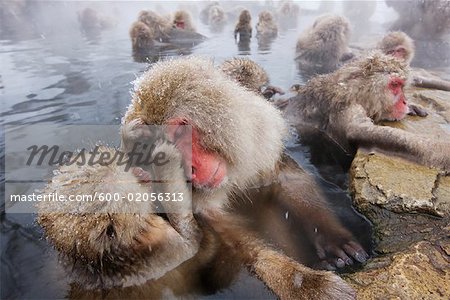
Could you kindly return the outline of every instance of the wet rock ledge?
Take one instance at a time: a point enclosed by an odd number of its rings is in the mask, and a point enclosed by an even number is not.
[[[390,156],[376,152],[370,152],[360,149],[353,162],[350,172],[350,187],[355,207],[374,224],[377,256],[368,263],[361,271],[346,275],[345,279],[357,289],[358,299],[450,299],[450,176],[438,169],[428,168],[397,157]],[[403,122],[383,124],[419,134],[431,135],[435,138],[450,141],[450,92],[414,89],[406,93],[411,102],[421,105],[430,113],[427,118],[409,117]]]

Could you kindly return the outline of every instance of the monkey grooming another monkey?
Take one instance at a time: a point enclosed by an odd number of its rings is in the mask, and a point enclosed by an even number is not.
[[[347,151],[354,154],[355,147],[362,147],[373,148],[402,156],[427,166],[440,168],[446,171],[450,171],[450,143],[437,141],[427,137],[417,136],[399,129],[376,125],[383,121],[398,121],[404,118],[409,110],[407,100],[403,91],[408,79],[409,68],[405,62],[378,52],[374,52],[363,58],[347,64],[331,74],[318,76],[312,79],[300,90],[298,95],[290,100],[288,105],[285,109],[287,115],[299,131],[311,128],[318,130],[326,134],[340,146]]]
[[[278,196],[285,206],[301,219],[308,234],[317,249],[319,258],[339,267],[353,263],[349,256],[360,262],[366,261],[367,254],[327,208],[322,195],[311,179],[304,171],[293,168],[285,155],[281,156],[284,123],[276,109],[252,92],[247,91],[235,82],[227,78],[223,72],[214,68],[210,62],[194,58],[158,64],[138,81],[132,103],[124,119],[125,124],[136,119],[143,124],[187,124],[193,126],[192,141],[192,163],[191,174],[193,185],[193,202],[197,212],[210,223],[213,228],[231,226],[228,222],[222,222],[221,218],[230,219],[232,215],[219,213],[221,206],[227,203],[229,193],[245,192],[247,186],[257,187],[261,184],[273,184],[273,188],[279,189]],[[252,253],[256,255],[254,247],[261,242],[252,242],[232,241],[222,238],[238,248],[240,253]],[[256,144],[267,143],[264,151],[255,150]],[[272,124],[262,132],[258,124],[268,124]],[[234,237],[232,232],[224,232],[227,236]],[[246,111],[241,110],[245,98]],[[163,89],[156,89],[164,81]],[[246,132],[244,137],[240,132]],[[183,154],[187,150],[180,150]],[[240,235],[244,235],[242,228]]]
[[[235,27],[234,34],[234,38],[237,39],[239,38],[239,41],[249,41],[252,36],[251,16],[249,11],[248,10],[244,10],[240,13],[238,22]]]
[[[297,41],[296,50],[296,60],[299,66],[300,71],[304,72],[307,77],[319,74],[329,73],[334,71],[344,62],[354,57],[348,46],[350,37],[350,25],[348,20],[342,16],[334,15],[324,15],[317,18],[312,26],[308,29],[304,31]]]
[[[170,185],[171,180],[163,186],[171,191],[186,189],[184,177],[192,182],[192,211],[177,210],[173,215],[168,211],[167,220],[155,218],[153,206],[145,206],[134,219],[114,214],[98,215],[112,207],[101,205],[76,206],[73,211],[82,212],[87,209],[91,215],[55,214],[40,210],[40,222],[51,240],[61,252],[70,255],[92,254],[79,263],[86,269],[92,271],[90,275],[78,274],[95,282],[94,286],[120,286],[122,278],[125,285],[139,284],[148,279],[166,283],[166,276],[177,274],[184,282],[197,275],[202,266],[210,270],[227,256],[215,261],[211,258],[226,249],[228,256],[234,256],[281,299],[354,299],[354,291],[338,276],[330,272],[312,270],[270,247],[254,232],[246,228],[239,216],[225,209],[233,195],[263,186],[273,187],[280,201],[303,221],[302,228],[315,246],[317,256],[325,262],[340,267],[354,263],[352,259],[362,262],[367,259],[367,254],[329,210],[323,200],[323,196],[308,174],[294,166],[283,152],[283,138],[286,132],[286,126],[280,112],[253,92],[247,90],[229,78],[210,61],[192,57],[156,63],[136,81],[132,102],[123,120],[122,140],[140,141],[139,128],[148,124],[165,126],[170,142],[164,152],[170,153],[170,169],[159,168],[164,184],[166,177],[175,181],[175,186]],[[151,183],[142,188],[138,185],[148,181],[152,171],[135,169],[135,178],[119,169],[100,167],[96,170],[80,168],[61,172],[66,175],[48,188],[59,191],[61,183],[65,183],[63,189],[72,194],[81,192],[92,193],[101,187],[111,192],[127,193],[152,189]],[[67,223],[79,227],[77,231],[66,233]],[[165,202],[162,206],[176,209],[175,203]],[[186,125],[191,125],[192,131],[186,130]],[[263,129],[260,124],[271,124]],[[216,235],[218,239],[211,239],[210,235]],[[138,274],[138,278],[126,279]],[[72,177],[71,172],[80,172]],[[119,185],[122,180],[128,184]]]
[[[409,65],[415,55],[415,48],[413,40],[406,33],[399,31],[387,33],[379,43],[377,47],[379,49],[384,53],[395,57],[406,62]],[[446,91],[450,91],[450,82],[439,78],[423,70],[419,71],[413,68],[412,75],[412,83],[414,86],[426,88],[438,89]]]
[[[234,79],[242,85],[250,90],[262,95],[264,98],[269,99],[277,93],[284,94],[284,92],[280,88],[268,85],[269,81],[268,75],[264,69],[259,65],[253,61],[249,59],[243,58],[233,58],[228,60],[227,60],[220,66],[221,70],[231,78]]]
[[[174,146],[166,142],[156,142],[148,145],[156,145],[155,151],[163,153],[167,159],[167,163],[160,166],[156,164],[151,167],[160,182],[156,189],[140,181],[131,171],[126,171],[125,166],[113,163],[109,165],[86,165],[81,167],[76,164],[61,167],[44,190],[45,193],[57,192],[68,197],[72,195],[99,195],[91,201],[40,202],[38,206],[38,222],[44,229],[46,236],[60,253],[71,268],[73,277],[77,283],[87,289],[122,287],[131,286],[160,278],[197,254],[203,236],[192,214],[190,194],[182,167],[180,154]],[[162,201],[168,220],[159,215],[154,202],[148,201],[141,205],[129,200],[132,192],[134,200],[155,191],[162,193],[182,193],[184,203]],[[98,153],[114,157],[114,150],[103,146]],[[109,194],[115,197],[113,202],[101,200],[100,196]],[[117,202],[116,195],[121,196]]]

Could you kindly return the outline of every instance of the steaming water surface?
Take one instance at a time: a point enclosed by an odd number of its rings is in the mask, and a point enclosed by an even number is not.
[[[80,33],[76,19],[76,11],[91,4],[71,2],[41,2],[36,10],[39,14],[33,24],[32,38],[22,39],[20,34],[0,38],[0,84],[1,106],[0,123],[8,130],[18,130],[22,127],[45,123],[65,125],[70,124],[119,124],[129,102],[132,82],[150,66],[146,63],[134,62],[131,53],[131,45],[128,33],[129,26],[136,18],[138,11],[143,8],[153,8],[157,3],[102,3],[103,13],[112,15],[120,21],[115,29],[103,32],[96,38],[88,38]],[[35,216],[30,214],[1,214],[1,298],[61,298],[67,294],[68,289],[66,275],[58,265],[56,254],[42,238],[42,232],[34,223]],[[172,56],[195,54],[213,58],[217,64],[232,56],[246,56],[261,64],[270,75],[272,84],[287,90],[292,84],[303,82],[294,62],[295,43],[300,31],[312,22],[314,16],[310,15],[301,18],[297,29],[282,31],[273,44],[263,49],[258,46],[257,40],[253,37],[249,49],[239,50],[233,37],[234,20],[228,24],[222,33],[212,33],[195,18],[198,31],[210,38],[195,47],[161,51],[150,57],[152,61]],[[315,167],[309,163],[309,150],[294,140],[289,143],[290,153],[322,182],[331,199],[340,200],[336,208],[343,217],[353,214],[344,184],[344,189],[324,181]],[[228,289],[210,297],[215,298],[246,297],[271,297],[260,283],[242,273],[239,279]],[[367,225],[355,220],[356,227],[361,226],[360,235],[366,230],[366,237],[362,238],[364,243],[368,244]],[[381,23],[373,23],[370,30],[379,35],[384,31]],[[373,19],[389,17],[379,7]],[[176,8],[176,4],[165,4],[162,9],[168,12]],[[251,7],[256,11],[262,9],[254,2]],[[254,26],[257,20],[256,13],[252,13]],[[199,3],[197,12],[202,7]]]

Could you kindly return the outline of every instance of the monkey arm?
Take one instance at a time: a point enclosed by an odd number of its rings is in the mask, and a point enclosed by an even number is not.
[[[317,185],[311,177],[311,176],[301,169],[288,157],[284,155],[279,177],[279,191],[277,191],[278,198],[297,218],[302,224],[302,226],[313,242],[318,256],[323,262],[324,267],[331,269],[353,264],[352,258],[359,262],[363,263],[367,260],[368,255],[348,230],[344,228],[340,222],[329,208],[324,197],[321,192],[317,190]]]
[[[210,213],[204,215],[205,219],[230,247],[236,250],[242,262],[248,267],[249,271],[262,281],[275,295],[281,299],[355,299],[354,291],[338,276],[330,272],[312,270],[302,265],[278,251],[269,247],[252,232],[240,224],[244,223],[238,217],[223,213]]]
[[[363,147],[374,148],[391,153],[393,152],[398,155],[420,163],[430,167],[440,168],[446,171],[450,171],[450,142],[436,141],[395,128],[384,126],[375,125],[370,118],[366,116],[365,110],[359,105],[353,105],[346,109],[346,110],[334,115],[334,121],[335,131],[342,131],[350,143],[359,147]],[[343,126],[338,129],[337,126]]]

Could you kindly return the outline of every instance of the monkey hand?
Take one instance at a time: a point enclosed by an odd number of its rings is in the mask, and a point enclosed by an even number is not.
[[[428,115],[427,111],[425,110],[421,107],[413,104],[409,104],[408,107],[408,115],[414,116],[425,117]]]
[[[337,275],[327,271],[319,271],[310,269],[300,264],[286,256],[270,249],[265,249],[259,253],[257,260],[253,266],[253,270],[260,279],[281,299],[337,299],[342,300],[351,299],[355,299],[355,292],[346,282]]]
[[[179,151],[174,145],[167,142],[162,141],[156,143],[155,153],[163,153],[165,157],[165,164],[153,164],[151,172],[138,167],[133,168],[133,174],[138,177],[141,182],[150,183],[149,188],[161,195],[171,195],[169,201],[166,199],[160,201],[163,211],[167,216],[172,227],[193,247],[198,248],[201,237],[201,232],[193,215],[192,208],[192,203],[191,190],[187,184],[187,180],[182,165],[182,157]],[[150,186],[153,180],[155,186]],[[175,199],[172,195],[176,195]]]
[[[262,93],[262,94],[266,99],[270,99],[276,94],[284,95],[285,93],[281,88],[273,86],[267,86]]]
[[[322,230],[316,227],[315,227],[310,235],[316,249],[318,257],[321,261],[317,267],[329,270],[336,270],[336,268],[340,268],[354,264],[354,260],[360,263],[365,263],[369,257],[369,256],[359,243],[354,238],[352,234],[345,229],[340,224],[335,226],[327,226],[326,230]]]

